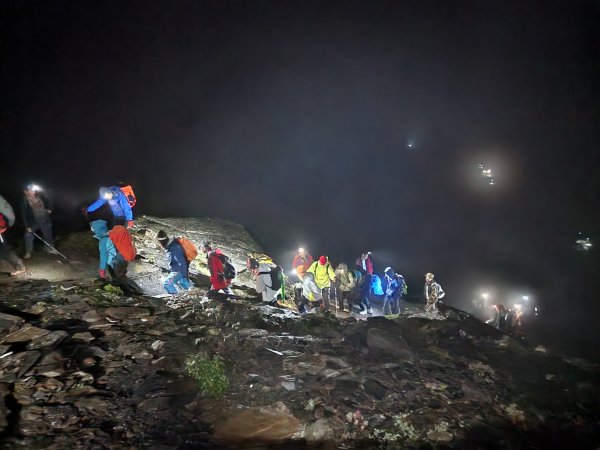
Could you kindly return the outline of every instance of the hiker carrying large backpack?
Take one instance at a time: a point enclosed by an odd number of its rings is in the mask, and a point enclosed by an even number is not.
[[[262,295],[262,301],[269,303],[275,303],[284,286],[283,272],[279,266],[272,266],[264,263],[259,265],[256,281],[256,292]]]
[[[170,271],[163,285],[168,294],[177,294],[179,289],[186,291],[192,288],[193,284],[189,279],[189,263],[194,259],[197,254],[195,248],[191,242],[184,238],[170,238],[164,230],[159,230],[156,237],[161,246],[166,252]]]
[[[132,209],[125,195],[118,186],[114,186],[109,188],[103,187],[99,189],[99,198],[87,208],[86,213],[89,221],[100,220],[106,220],[109,229],[116,225],[125,225],[130,228],[134,225]],[[107,205],[109,209],[107,210]]]
[[[203,241],[201,247],[202,252],[207,256],[207,265],[210,273],[211,289],[208,291],[214,293],[222,290],[225,294],[233,296],[234,294],[230,286],[236,275],[236,271],[230,259],[218,248],[214,248],[211,242],[207,241]]]

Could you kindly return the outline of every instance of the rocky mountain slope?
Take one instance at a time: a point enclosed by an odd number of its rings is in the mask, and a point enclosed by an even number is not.
[[[85,234],[69,236],[59,247],[72,261],[71,265],[40,257],[24,279],[0,277],[0,447],[5,448],[124,448],[181,449],[218,448],[354,448],[595,448],[600,444],[599,421],[598,370],[595,365],[561,359],[501,333],[465,313],[446,307],[436,314],[425,314],[419,305],[406,305],[400,317],[362,320],[311,315],[301,318],[291,309],[270,307],[253,298],[250,278],[242,273],[238,301],[203,300],[206,280],[201,259],[197,265],[199,287],[168,308],[164,300],[146,296],[126,296],[94,279],[94,241]],[[227,222],[147,218],[136,231],[136,241],[142,258],[131,272],[150,294],[160,288],[161,255],[150,238],[160,226],[198,240],[207,235],[234,257],[235,263],[242,268],[247,253],[262,250],[241,227],[221,228]],[[53,266],[67,268],[46,280],[36,279],[36,270],[52,275]]]

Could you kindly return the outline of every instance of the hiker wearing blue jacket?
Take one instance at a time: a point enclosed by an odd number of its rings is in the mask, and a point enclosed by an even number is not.
[[[385,272],[386,290],[383,305],[383,315],[392,314],[399,314],[399,301],[401,293],[401,287],[399,283],[395,273],[391,267],[386,267]]]
[[[103,187],[99,189],[99,199],[90,205],[87,209],[88,220],[103,209],[107,204],[113,217],[112,218],[111,228],[115,225],[119,224],[123,225],[127,224],[128,229],[133,226],[133,215],[131,207],[127,198],[120,189],[119,187],[114,186],[109,188]]]
[[[182,246],[174,237],[170,239],[164,230],[159,230],[156,237],[161,246],[166,251],[170,272],[163,285],[168,294],[178,294],[178,286],[181,290],[186,291],[192,288],[193,284],[189,279],[189,264]]]
[[[114,245],[110,239],[108,233],[107,220],[96,220],[89,223],[94,234],[94,238],[99,239],[99,252],[100,256],[99,267],[99,277],[103,279],[108,279],[106,271],[108,264],[112,266],[115,259],[120,257]]]

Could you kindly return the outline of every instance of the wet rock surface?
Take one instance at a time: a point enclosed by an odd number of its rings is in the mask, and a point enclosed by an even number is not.
[[[244,297],[234,300],[205,299],[203,287],[170,301],[144,296],[129,296],[103,290],[103,284],[82,272],[70,282],[0,277],[0,448],[86,449],[91,448],[123,449],[282,448],[596,448],[600,444],[598,366],[584,361],[567,361],[505,335],[462,312],[445,306],[438,312],[427,313],[418,305],[406,305],[399,317],[341,318],[311,314],[301,317],[293,310],[268,306],[255,299],[247,285],[240,290]],[[199,354],[220,357],[229,383],[223,395],[213,396],[185,371],[187,358]],[[140,280],[159,270],[161,253],[150,246],[150,236],[165,225],[154,219],[138,222],[137,238],[144,253]],[[228,250],[240,249],[237,261],[242,264],[242,252],[261,250],[240,240]],[[189,238],[194,224],[184,220],[170,224]],[[220,234],[211,230],[208,237],[218,242]],[[197,232],[197,242],[206,235]]]

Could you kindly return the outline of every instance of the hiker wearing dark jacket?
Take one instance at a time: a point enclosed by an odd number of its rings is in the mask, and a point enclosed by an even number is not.
[[[0,260],[5,260],[15,268],[10,274],[14,276],[22,274],[26,271],[24,264],[15,254],[6,241],[4,234],[14,223],[15,219],[14,212],[11,205],[0,195]]]
[[[47,197],[41,193],[40,189],[35,185],[30,184],[24,190],[24,196],[21,205],[21,213],[25,229],[24,241],[25,247],[24,259],[28,259],[32,256],[34,243],[34,233],[41,233],[44,239],[50,246],[54,246],[51,220],[50,215],[52,211],[51,203]],[[51,248],[45,245],[47,253],[52,253],[56,252]]]
[[[395,273],[391,267],[387,267],[385,270],[385,275],[386,287],[384,300],[383,305],[383,315],[390,314],[399,314],[399,301],[401,294],[401,287],[398,281],[397,277]]]
[[[182,246],[175,238],[169,238],[167,234],[164,230],[160,230],[157,234],[157,239],[161,246],[165,251],[167,256],[170,272],[163,285],[166,291],[170,294],[178,294],[177,287],[185,291],[189,290],[193,286],[189,278],[189,264]]]

